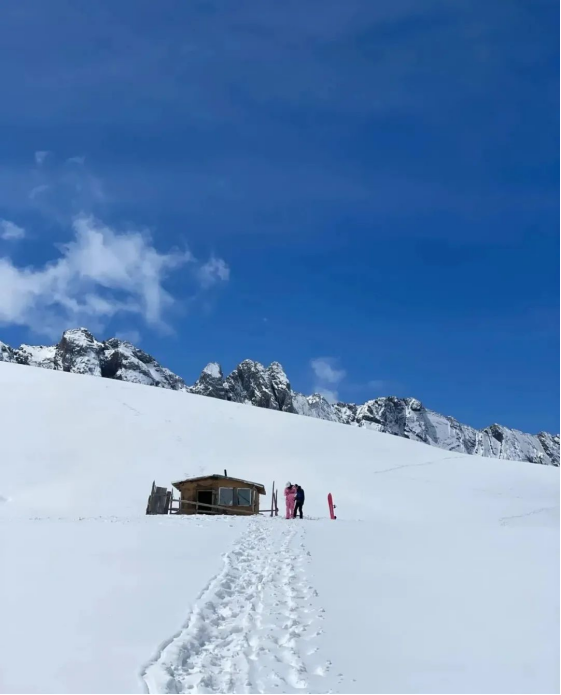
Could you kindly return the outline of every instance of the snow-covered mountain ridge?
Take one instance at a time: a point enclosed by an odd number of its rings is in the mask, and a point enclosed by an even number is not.
[[[15,350],[0,341],[0,361],[10,362],[56,370],[103,377],[196,394],[371,429],[396,435],[451,451],[495,458],[559,466],[560,459],[559,436],[544,432],[533,435],[496,424],[479,430],[425,408],[421,402],[413,398],[383,397],[368,401],[361,405],[342,403],[331,404],[318,394],[308,396],[294,391],[281,365],[275,361],[268,367],[250,360],[244,360],[225,379],[220,364],[209,362],[193,386],[187,386],[183,379],[158,363],[154,358],[128,342],[113,338],[104,342],[96,340],[88,330],[81,328],[66,331],[56,346],[35,346],[23,345]]]

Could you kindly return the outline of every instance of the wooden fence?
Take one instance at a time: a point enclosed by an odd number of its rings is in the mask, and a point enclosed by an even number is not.
[[[146,511],[146,515],[155,514],[166,514],[170,513],[172,498],[172,492],[167,490],[167,488],[159,487],[155,486],[155,480],[152,485],[151,493],[148,499]]]

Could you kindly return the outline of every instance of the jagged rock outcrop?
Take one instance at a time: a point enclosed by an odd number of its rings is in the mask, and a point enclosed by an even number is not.
[[[310,396],[295,392],[293,395],[293,403],[296,413],[310,417],[336,422],[342,422],[343,420],[336,411],[333,405],[328,402],[324,397],[319,394],[313,394]]]
[[[187,387],[183,379],[158,363],[153,357],[128,342],[112,338],[104,343],[103,361],[101,367],[103,377],[175,390],[188,391]]]
[[[532,435],[495,424],[481,430],[460,423],[455,419],[425,408],[421,402],[412,398],[385,397],[369,401],[358,407],[354,416],[357,425],[380,431],[386,432],[452,451],[502,459],[559,465],[559,438],[547,433]],[[344,408],[346,404],[338,404]]]
[[[56,350],[56,346],[37,346],[23,345],[15,351],[15,361],[20,364],[50,369],[56,369],[54,361]]]
[[[188,390],[182,378],[162,366],[151,356],[129,343],[114,338],[104,342],[99,341],[85,328],[66,330],[57,346],[35,346],[23,345],[15,350],[1,343],[0,348],[1,361],[6,361],[49,369],[109,378],[176,390]]]
[[[537,436],[547,457],[556,465],[559,466],[560,460],[560,438],[559,434],[555,435],[545,432],[540,432]]]
[[[272,362],[266,371],[270,390],[274,401],[277,405],[279,410],[292,413],[296,413],[293,403],[293,394],[290,382],[281,365],[277,362]]]
[[[102,365],[104,361],[104,344],[96,340],[90,332],[85,329],[73,329],[65,332],[55,350],[53,358],[53,368],[63,371],[98,376],[102,376]]]
[[[0,362],[16,362],[15,355],[15,351],[11,347],[0,341]]]
[[[509,460],[527,461],[532,463],[549,464],[559,466],[560,459],[559,450],[559,437],[544,433],[533,435],[496,424],[481,430],[481,439],[474,453],[485,456]]]
[[[295,411],[292,401],[292,392],[290,383],[280,364],[274,361],[267,369],[260,363],[249,360],[243,360],[232,372],[225,381],[226,394],[227,400],[240,403],[249,403],[258,407],[294,413]]]
[[[320,393],[309,396],[293,391],[290,382],[281,365],[275,361],[268,367],[251,360],[242,361],[225,379],[220,364],[212,362],[207,365],[193,386],[189,388],[181,378],[161,365],[152,357],[130,343],[113,338],[100,343],[86,328],[66,330],[57,346],[35,346],[23,345],[16,350],[0,342],[0,362],[10,362],[149,385],[201,395],[380,431],[452,451],[496,458],[559,466],[560,436],[544,432],[534,435],[494,424],[479,431],[454,419],[428,409],[416,398],[379,397],[361,404],[329,403]]]
[[[191,392],[197,394],[224,400],[228,400],[227,395],[227,391],[221,366],[217,363],[211,361],[203,370],[199,378],[190,389]]]

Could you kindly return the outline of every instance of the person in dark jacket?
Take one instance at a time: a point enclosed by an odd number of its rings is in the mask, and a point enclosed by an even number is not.
[[[295,503],[294,510],[294,518],[296,518],[298,511],[302,520],[303,516],[303,506],[305,499],[305,495],[304,490],[300,485],[295,485],[296,489]]]

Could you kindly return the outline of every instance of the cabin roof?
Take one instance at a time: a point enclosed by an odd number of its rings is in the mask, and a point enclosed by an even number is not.
[[[215,474],[206,475],[185,479],[180,481],[172,482],[172,486],[178,489],[182,484],[187,483],[210,479],[230,481],[247,484],[256,488],[260,494],[266,494],[265,488],[262,484],[234,477]]]

